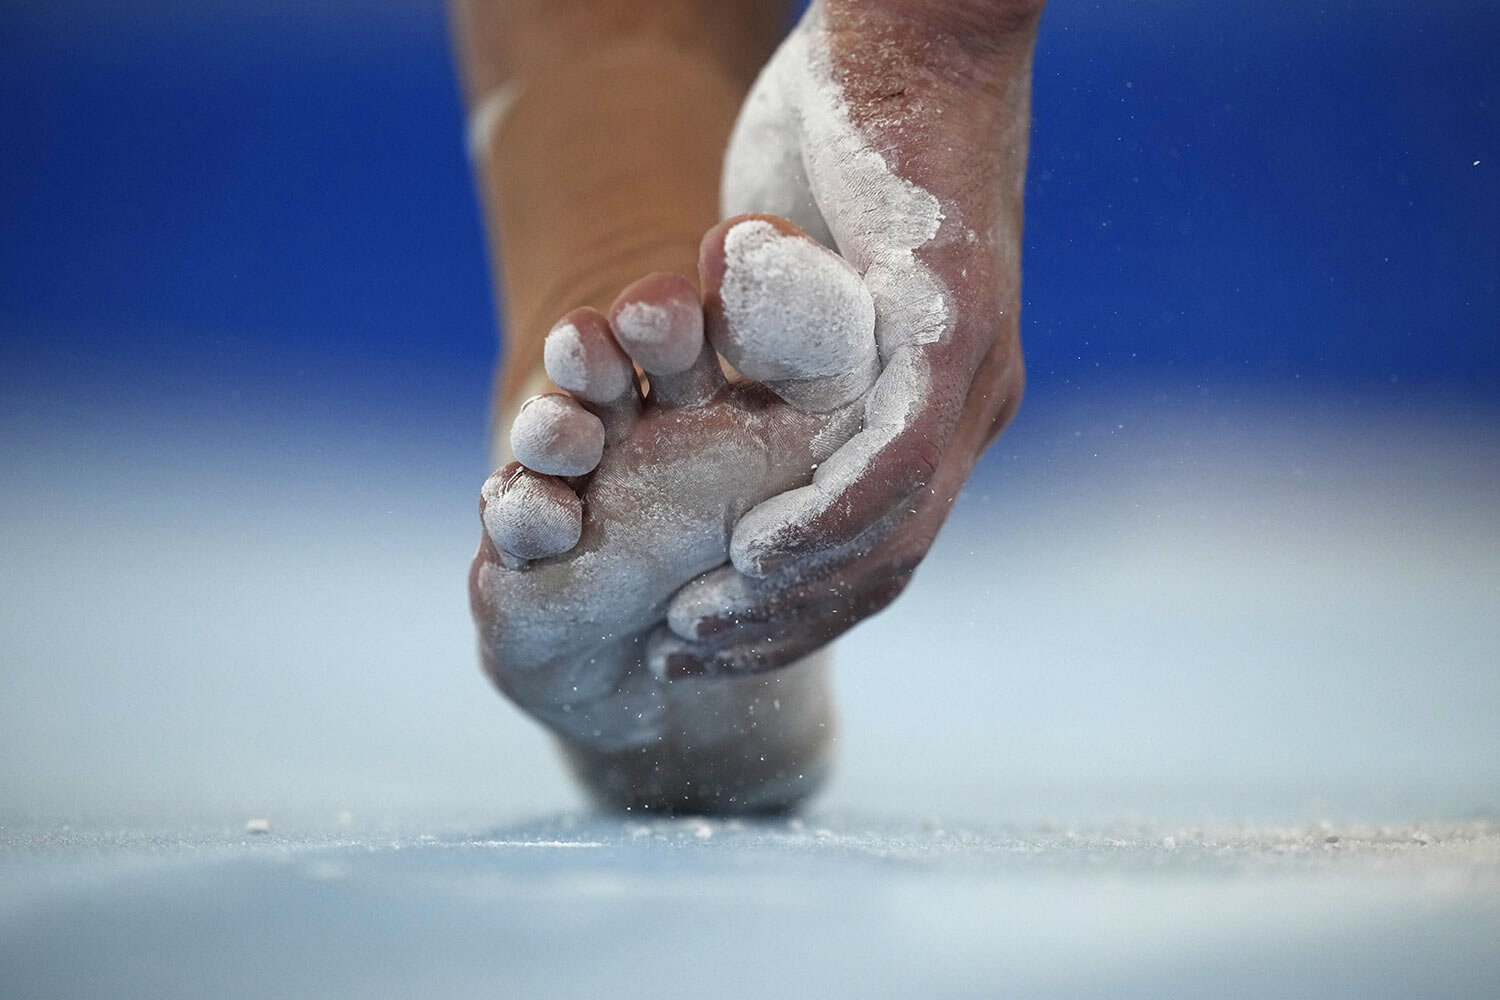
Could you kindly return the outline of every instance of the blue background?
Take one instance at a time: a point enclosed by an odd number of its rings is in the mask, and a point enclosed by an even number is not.
[[[839,768],[803,828],[537,820],[578,806],[549,741],[479,675],[463,584],[476,540],[495,326],[443,15],[432,0],[3,0],[0,10],[0,995],[216,997],[486,995],[601,996],[647,982],[655,995],[992,996],[1003,982],[1017,995],[1496,996],[1495,845],[1500,798],[1500,14],[1491,0],[1308,3],[1297,0],[1051,2],[1038,48],[1023,321],[1031,381],[1018,419],[978,469],[903,599],[838,643]]]
[[[1460,815],[1500,807],[1500,297],[1500,16],[1490,3],[1055,3],[1046,11],[1037,56],[1023,319],[1031,382],[1018,420],[979,468],[929,561],[901,601],[840,644],[844,758],[830,801],[847,807],[1007,818],[1150,811],[1157,815]],[[228,823],[330,823],[342,809],[366,817],[482,819],[573,802],[546,739],[486,685],[476,668],[463,582],[475,542],[496,326],[442,8],[434,2],[23,2],[0,6],[0,822]]]
[[[1038,48],[1026,263],[1025,339],[1036,380],[1094,369],[1174,366],[1206,375],[1377,381],[1438,378],[1492,393],[1500,366],[1500,236],[1500,18],[1487,3],[1230,3],[1207,8],[1172,3],[1052,4]],[[8,370],[23,360],[34,379],[99,358],[162,377],[179,368],[226,385],[248,378],[283,385],[297,366],[406,367],[414,391],[481,386],[492,357],[492,307],[441,6],[360,0],[331,9],[232,3],[10,3],[0,15],[7,56],[0,67],[0,187],[6,230],[0,250],[0,321]]]

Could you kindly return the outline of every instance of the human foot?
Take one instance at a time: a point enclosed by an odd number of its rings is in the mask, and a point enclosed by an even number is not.
[[[734,622],[777,622],[783,631],[831,638],[893,599],[925,553],[977,458],[1015,413],[1024,381],[1018,327],[1022,202],[1029,121],[1030,65],[1041,0],[817,0],[761,75],[743,107],[726,158],[722,195],[724,214],[753,211],[784,214],[849,259],[874,295],[882,374],[867,398],[864,428],[821,466],[815,484],[773,497],[749,512],[734,532],[734,562],[684,587],[670,608],[669,621],[689,646],[679,653],[706,669],[741,658],[759,638]],[[812,597],[835,590],[856,612],[819,605]]]
[[[515,461],[485,482],[480,509],[485,531],[469,580],[485,669],[504,692],[572,744],[611,754],[683,732],[662,678],[672,673],[672,638],[664,624],[668,600],[684,583],[728,560],[731,533],[743,513],[768,497],[806,484],[819,464],[860,427],[863,394],[877,375],[873,304],[858,274],[843,260],[782,220],[758,215],[723,222],[704,238],[700,262],[704,302],[682,276],[657,273],[625,289],[606,317],[593,309],[574,310],[554,327],[544,349],[547,374],[567,393],[538,396],[523,406],[511,430]],[[754,381],[726,382],[719,353]],[[651,391],[642,398],[631,361],[647,373]],[[739,717],[722,720],[726,733],[745,724]]]

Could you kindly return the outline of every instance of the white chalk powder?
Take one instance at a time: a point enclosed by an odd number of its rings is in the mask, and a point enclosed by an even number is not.
[[[645,302],[630,302],[621,308],[615,318],[615,327],[633,342],[656,344],[666,341],[672,330],[673,313],[662,305]]]
[[[931,394],[930,374],[907,349],[897,353],[865,399],[865,427],[847,441],[816,469],[811,485],[782,493],[755,506],[737,523],[731,541],[730,554],[735,567],[749,576],[763,576],[767,556],[790,547],[823,547],[843,539],[806,539],[799,533],[801,527],[834,504],[846,492],[857,487],[877,458],[904,430],[913,413]]]
[[[801,237],[787,235],[765,220],[747,220],[732,226],[725,238],[726,267],[720,292],[726,321],[724,329],[716,329],[715,346],[742,374],[773,385],[784,380],[819,380],[819,384],[805,386],[800,398],[788,401],[826,411],[845,405],[862,395],[880,371],[874,335],[875,311],[871,297],[851,265],[825,248]]]
[[[585,352],[576,326],[565,321],[554,327],[548,334],[544,343],[544,364],[549,376],[563,389],[573,392],[581,391],[587,385],[588,371]]]
[[[911,415],[925,408],[931,398],[930,373],[904,348],[944,340],[955,329],[950,290],[916,253],[936,240],[947,212],[932,192],[896,174],[874,143],[854,125],[827,45],[827,29],[821,9],[815,4],[761,75],[735,129],[726,161],[723,206],[727,214],[778,210],[801,196],[757,183],[748,175],[772,159],[787,160],[793,155],[782,148],[774,154],[748,146],[752,140],[793,144],[800,155],[802,171],[787,173],[788,183],[806,181],[808,201],[816,205],[839,251],[861,273],[875,305],[878,351],[885,366],[867,403],[866,426],[819,469],[813,485],[775,497],[756,507],[737,525],[731,552],[738,569],[758,575],[761,558],[782,544],[819,544],[799,537],[797,527],[828,509],[867,474],[886,446],[904,430]]]
[[[752,212],[776,215],[790,220],[822,244],[834,249],[835,242],[822,215],[814,201],[802,158],[799,122],[790,99],[783,89],[784,73],[775,59],[758,76],[736,121],[721,181],[721,210],[724,218]]]
[[[578,542],[582,526],[582,508],[577,496],[556,480],[541,479],[526,472],[508,477],[492,476],[482,491],[486,501],[483,516],[484,527],[496,545],[505,551],[524,559],[538,558],[569,549]]]
[[[700,357],[703,341],[703,320],[701,308],[696,302],[686,302],[671,297],[662,303],[630,302],[622,306],[612,320],[618,336],[627,341],[632,354],[646,371],[661,374],[674,374],[687,370]]]
[[[798,205],[805,196],[756,182],[752,176],[770,163],[787,163],[800,158],[800,169],[782,173],[784,184],[807,183],[806,202],[815,205],[838,250],[862,273],[876,304],[881,357],[888,359],[902,343],[934,342],[953,330],[948,289],[914,253],[935,239],[946,214],[936,195],[898,175],[853,123],[828,50],[820,11],[816,7],[783,44],[759,79],[736,127],[726,159],[723,207],[727,215],[749,212],[780,212],[797,222],[797,215],[783,210]],[[771,154],[765,144],[792,144]]]
[[[800,105],[811,189],[842,252],[862,274],[877,305],[877,331],[882,357],[888,359],[902,344],[933,342],[952,331],[947,288],[914,252],[935,239],[945,215],[942,206],[931,192],[895,174],[884,158],[853,125],[841,89],[833,77],[832,58],[819,34],[820,45],[804,40],[807,55],[797,63],[805,74],[800,86],[805,97]]]
[[[605,435],[601,421],[569,397],[558,394],[547,394],[533,397],[523,404],[511,427],[511,446],[516,459],[535,472],[558,476],[578,476],[589,472],[598,464],[603,450]]]
[[[617,348],[603,340],[602,335],[588,340],[572,322],[562,321],[550,331],[544,343],[544,368],[553,382],[561,388],[591,402],[604,403],[618,399],[631,385],[633,370],[629,361]]]

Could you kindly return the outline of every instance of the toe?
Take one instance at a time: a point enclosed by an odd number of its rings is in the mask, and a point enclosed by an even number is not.
[[[688,370],[699,357],[703,343],[703,317],[701,303],[691,284],[681,275],[663,272],[642,278],[626,288],[616,299],[610,310],[610,322],[619,343],[643,370],[653,376],[677,374]]]
[[[651,377],[650,397],[652,404],[677,407],[703,405],[725,386],[725,381],[717,356],[704,337],[704,322],[701,301],[687,279],[675,273],[657,273],[636,281],[620,294],[611,309],[611,323],[618,341]]]
[[[486,532],[497,547],[510,555],[524,559],[539,559],[565,552],[577,544],[582,532],[582,504],[577,495],[561,480],[533,472],[516,463],[512,463],[491,476],[481,491],[481,516]]]
[[[605,440],[605,430],[599,418],[585,409],[569,395],[554,393],[534,397],[522,405],[511,427],[511,443],[514,456],[533,472],[556,476],[579,476],[592,471],[601,459]]]
[[[603,422],[611,439],[622,436],[633,422],[640,403],[634,368],[630,359],[617,343],[603,314],[592,308],[580,308],[569,313],[551,329],[544,344],[544,367],[549,378],[558,386],[584,402]]]
[[[729,219],[710,230],[701,247],[700,260],[708,335],[714,346],[740,372],[763,383],[799,409],[823,413],[853,402],[866,392],[879,372],[874,303],[858,272],[842,258],[785,220],[773,216],[753,215]]]

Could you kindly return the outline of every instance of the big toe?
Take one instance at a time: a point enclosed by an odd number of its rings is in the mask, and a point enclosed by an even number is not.
[[[762,382],[798,408],[819,413],[837,409],[863,396],[879,373],[874,303],[858,272],[846,261],[783,218],[749,214],[724,221],[706,234],[699,254],[708,336],[717,350],[744,375]]]

